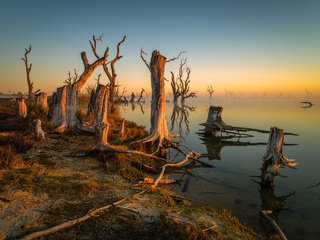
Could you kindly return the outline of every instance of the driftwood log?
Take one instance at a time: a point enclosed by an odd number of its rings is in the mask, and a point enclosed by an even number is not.
[[[279,168],[286,166],[290,167],[294,167],[298,164],[293,160],[291,160],[284,156],[282,150],[283,146],[284,134],[283,130],[276,127],[271,127],[267,147],[266,152],[263,158],[263,164],[261,170],[262,171],[261,178],[261,183],[267,187],[274,188],[275,177],[278,173]]]
[[[202,133],[202,134],[207,135],[211,135],[215,136],[218,132],[236,136],[253,136],[251,135],[245,134],[245,132],[254,132],[265,133],[269,133],[269,131],[254,128],[250,128],[233,126],[227,124],[223,121],[222,116],[223,107],[219,106],[210,106],[206,123],[201,124],[199,124],[204,126],[205,127]],[[291,133],[284,133],[287,135],[293,135],[297,136],[297,134]]]
[[[17,108],[17,117],[20,118],[26,118],[27,116],[27,107],[25,99],[21,96],[21,97],[16,98]]]

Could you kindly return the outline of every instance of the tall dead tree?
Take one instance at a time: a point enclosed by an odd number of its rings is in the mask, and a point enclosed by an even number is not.
[[[140,91],[140,95],[137,101],[137,103],[140,103],[143,97],[143,93],[146,91],[142,88],[141,93]]]
[[[181,98],[181,104],[184,105],[185,101],[185,99],[190,98],[190,97],[193,98],[197,97],[195,92],[190,92],[190,88],[189,83],[190,85],[190,79],[191,69],[186,65],[187,59],[185,58],[183,59],[181,59],[178,76],[177,79],[179,87],[179,90]]]
[[[123,56],[120,55],[120,48],[121,44],[125,41],[126,37],[125,35],[122,40],[117,44],[117,52],[115,57],[111,61],[103,63],[103,68],[110,82],[109,85],[109,104],[112,111],[113,107],[113,106],[117,96],[115,96],[116,84],[117,75],[115,69],[115,65]],[[101,35],[99,40],[102,41],[102,37]],[[109,66],[109,64],[111,69],[110,71]]]
[[[166,118],[166,110],[165,87],[164,76],[166,61],[167,63],[166,57],[162,56],[159,51],[155,50],[152,53],[151,59],[149,65],[143,56],[147,54],[141,49],[140,55],[149,70],[151,74],[151,86],[152,90],[151,109],[151,122],[150,135],[143,139],[137,142],[144,142],[144,143],[157,141],[159,149],[164,143],[167,144],[172,142],[172,136],[168,130]]]
[[[273,126],[270,130],[268,142],[266,152],[263,158],[263,165],[261,169],[262,170],[261,179],[261,184],[267,187],[274,188],[274,184],[275,176],[278,175],[278,171],[281,167],[286,166],[293,167],[297,165],[296,161],[286,158],[283,154],[282,149],[284,137],[284,131]]]
[[[33,101],[34,97],[34,95],[40,91],[40,89],[34,92],[33,91],[33,82],[31,82],[30,74],[32,67],[32,63],[29,64],[28,59],[28,55],[31,51],[32,50],[32,46],[30,44],[28,48],[25,48],[25,52],[24,57],[20,58],[24,61],[25,65],[27,78],[28,90],[28,99],[29,101]]]
[[[92,41],[89,41],[93,52],[96,58],[96,60],[90,65],[87,57],[86,52],[81,52],[81,57],[83,62],[84,68],[83,72],[78,79],[71,83],[62,87],[58,88],[56,92],[52,95],[52,112],[50,115],[52,116],[51,121],[58,132],[64,132],[66,128],[76,126],[79,122],[76,115],[78,108],[78,94],[81,89],[85,84],[94,71],[97,67],[106,63],[109,51],[108,47],[105,51],[103,56],[99,57],[96,50],[96,38],[97,37],[93,36]]]

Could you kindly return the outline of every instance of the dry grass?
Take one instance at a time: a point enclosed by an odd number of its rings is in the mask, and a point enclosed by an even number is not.
[[[15,151],[14,150],[11,145],[6,145],[4,146],[0,146],[0,169],[7,169],[12,167],[15,166],[17,161],[18,157]]]

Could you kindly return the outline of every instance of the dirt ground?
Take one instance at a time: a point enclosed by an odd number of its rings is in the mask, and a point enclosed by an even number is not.
[[[37,141],[32,138],[32,147],[28,150],[15,154],[13,163],[8,167],[0,169],[0,239],[16,239],[36,231],[46,229],[69,220],[83,216],[90,210],[107,205],[149,188],[149,186],[137,183],[146,176],[155,178],[155,175],[150,175],[128,164],[134,156],[126,155],[119,156],[103,154],[98,156],[87,154],[93,146],[93,136],[79,131],[74,130],[63,134],[47,133],[45,141]],[[191,206],[192,202],[182,198],[164,187],[160,187],[157,191],[149,190],[145,193],[129,199],[121,204],[70,228],[45,237],[43,239],[261,239],[260,235],[241,223],[226,210],[219,211],[202,206]],[[1,129],[0,138],[2,146],[6,144],[7,139],[25,135],[25,130],[16,126],[11,129]],[[2,115],[0,124],[8,123],[13,114],[6,116]],[[15,147],[21,143],[10,140]],[[8,110],[4,107],[0,107],[0,109]]]

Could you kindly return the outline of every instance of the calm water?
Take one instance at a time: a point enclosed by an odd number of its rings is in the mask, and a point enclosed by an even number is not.
[[[298,133],[300,136],[285,136],[285,144],[297,144],[284,146],[284,155],[299,162],[297,169],[283,168],[279,172],[287,177],[277,177],[275,191],[260,190],[260,185],[252,180],[260,181],[254,177],[261,174],[259,169],[262,165],[262,157],[265,152],[268,134],[253,133],[254,137],[249,138],[221,140],[210,138],[203,139],[197,133],[202,127],[198,125],[206,121],[208,108],[211,100],[206,99],[191,101],[187,104],[195,109],[181,109],[176,119],[172,133],[183,133],[182,143],[195,151],[208,154],[204,161],[214,166],[214,168],[199,168],[192,170],[197,176],[186,176],[180,185],[176,185],[172,188],[180,194],[194,200],[200,201],[218,208],[228,208],[238,217],[261,231],[270,232],[270,225],[261,219],[259,213],[263,208],[274,209],[274,217],[289,239],[320,239],[320,186],[310,187],[320,182],[320,161],[319,157],[320,151],[320,100],[312,100],[316,104],[311,108],[300,108],[300,99],[238,99],[218,98],[212,100],[211,104],[217,106],[224,106],[223,119],[229,125],[267,129],[271,126],[276,126],[290,132]],[[134,111],[131,105],[123,107],[123,114],[126,119],[133,120],[149,127],[150,105],[147,103],[142,106],[136,105]],[[171,119],[173,108],[173,103],[167,103],[167,118],[169,129],[173,126]]]

